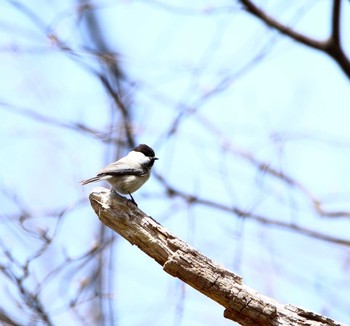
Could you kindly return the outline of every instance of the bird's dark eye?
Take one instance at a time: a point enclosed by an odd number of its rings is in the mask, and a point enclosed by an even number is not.
[[[148,164],[149,167],[152,167],[155,161],[155,158],[151,158],[151,159]]]

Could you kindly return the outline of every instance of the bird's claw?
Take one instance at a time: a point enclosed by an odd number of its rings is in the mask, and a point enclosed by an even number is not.
[[[136,202],[130,192],[129,193],[129,194],[131,198],[129,201],[133,203],[137,208],[138,206]]]

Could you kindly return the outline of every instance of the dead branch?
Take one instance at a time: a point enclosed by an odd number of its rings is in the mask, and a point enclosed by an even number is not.
[[[101,221],[134,245],[138,246],[141,250],[158,262],[167,273],[181,280],[218,303],[225,308],[224,316],[243,325],[343,325],[328,318],[291,305],[283,305],[270,298],[260,294],[243,284],[240,277],[220,266],[169,232],[151,217],[147,215],[126,199],[107,189],[99,187],[93,190],[90,196],[91,205]]]

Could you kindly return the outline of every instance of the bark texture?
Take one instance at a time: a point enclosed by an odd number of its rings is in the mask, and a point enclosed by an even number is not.
[[[224,316],[240,324],[249,326],[256,325],[344,325],[328,318],[291,305],[283,305],[270,298],[260,294],[242,283],[241,277],[227,270],[199,252],[169,232],[151,217],[147,215],[125,198],[112,191],[99,187],[90,194],[90,202],[101,222],[112,229],[134,245],[138,246],[141,250],[160,264],[167,273],[178,278],[224,307]]]

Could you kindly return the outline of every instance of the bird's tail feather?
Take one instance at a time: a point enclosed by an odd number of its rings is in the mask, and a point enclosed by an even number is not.
[[[96,177],[98,176],[88,179],[80,181],[81,184],[84,185],[94,182],[99,181],[100,179],[100,177]]]

